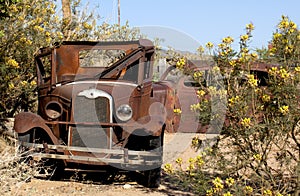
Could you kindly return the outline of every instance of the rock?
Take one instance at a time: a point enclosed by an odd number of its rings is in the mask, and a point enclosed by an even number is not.
[[[122,187],[125,189],[130,189],[132,186],[133,185],[127,184],[126,184]]]

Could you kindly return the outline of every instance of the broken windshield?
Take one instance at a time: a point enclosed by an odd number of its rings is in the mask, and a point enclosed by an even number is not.
[[[92,67],[105,68],[109,67],[121,59],[126,55],[126,52],[122,50],[113,50],[95,49],[91,49],[89,50],[83,50],[79,51],[79,66],[83,68],[88,67]]]

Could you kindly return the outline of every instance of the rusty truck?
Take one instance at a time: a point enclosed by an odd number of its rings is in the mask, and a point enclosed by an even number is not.
[[[170,87],[162,82],[152,82],[155,47],[152,42],[146,39],[142,39],[135,41],[111,42],[76,41],[66,41],[51,47],[41,48],[35,56],[35,60],[37,76],[38,106],[37,112],[21,112],[15,116],[14,129],[18,136],[22,149],[32,149],[30,156],[35,159],[50,160],[56,160],[55,164],[65,168],[76,168],[86,164],[90,168],[109,166],[124,170],[136,170],[142,173],[144,185],[148,187],[158,187],[160,182],[163,146],[163,136],[167,126],[170,132],[174,132],[174,112],[175,102],[174,93]]]

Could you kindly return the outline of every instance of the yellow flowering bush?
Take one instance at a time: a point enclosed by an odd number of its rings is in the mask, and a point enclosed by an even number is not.
[[[240,36],[241,41],[247,41],[249,39],[249,35],[245,34],[245,35]]]
[[[268,102],[272,99],[271,98],[270,96],[265,94],[265,95],[262,96],[262,101],[264,102]]]
[[[285,189],[284,194],[293,193],[292,186],[300,186],[300,164],[299,162],[300,142],[296,135],[300,133],[297,123],[299,120],[300,111],[299,98],[299,78],[300,48],[299,41],[296,37],[300,34],[296,24],[291,21],[287,17],[283,16],[278,28],[274,34],[268,56],[259,56],[260,53],[254,52],[250,50],[248,44],[252,39],[251,31],[255,28],[252,24],[246,26],[246,34],[240,36],[240,52],[231,52],[231,55],[224,56],[221,52],[215,57],[218,66],[221,70],[224,76],[225,86],[228,96],[228,109],[226,117],[227,120],[222,130],[223,134],[220,141],[229,139],[231,142],[230,147],[236,150],[227,152],[226,156],[222,154],[222,142],[219,143],[215,153],[218,155],[217,160],[222,169],[217,169],[224,171],[228,175],[235,174],[229,170],[238,172],[247,171],[248,180],[253,183],[257,180],[263,180],[259,187],[255,186],[247,185],[244,193],[251,195],[254,192],[264,195],[271,195],[276,192],[281,194],[281,190]],[[272,63],[271,67],[266,69],[268,75],[261,76],[262,73],[253,71],[250,67],[259,62]],[[292,177],[299,184],[282,183]],[[279,177],[284,175],[288,176],[284,179]],[[217,51],[221,51],[219,46]],[[239,183],[242,181],[235,179]],[[279,188],[278,184],[283,184]],[[235,177],[239,178],[239,174]]]
[[[177,158],[176,161],[177,164],[181,167],[183,161],[182,158]]]
[[[233,185],[234,185],[235,181],[232,177],[228,177],[230,178],[227,178],[225,182],[229,187]]]
[[[212,49],[214,45],[213,44],[212,42],[208,42],[207,44],[206,42],[206,46],[208,49]]]
[[[217,192],[221,191],[224,187],[223,182],[219,177],[216,177],[212,182],[214,186],[214,191]]]
[[[250,127],[251,125],[251,119],[249,118],[245,118],[241,120],[241,125],[244,127]]]
[[[219,117],[218,113],[213,112],[211,108],[215,100],[219,101],[225,97],[226,105],[226,120],[220,122],[222,130],[217,142],[210,151],[206,151],[199,158],[200,167],[198,168],[196,158],[190,160],[186,174],[175,172],[177,177],[188,184],[200,195],[279,195],[300,194],[295,190],[300,190],[300,99],[300,52],[299,31],[296,24],[287,17],[283,16],[276,29],[268,49],[256,50],[250,49],[249,44],[252,38],[253,23],[246,25],[246,33],[241,35],[239,41],[239,51],[235,51],[231,46],[234,41],[230,36],[225,37],[216,47],[209,41],[205,46],[210,52],[214,51],[215,66],[207,73],[220,72],[222,77],[218,76],[214,82],[219,85],[209,85],[204,86],[201,82],[197,93],[199,102],[191,105],[191,110],[195,112],[202,125],[212,126],[211,121]],[[196,136],[192,141],[192,146],[198,150],[206,143]],[[264,72],[252,68],[261,63],[266,66]],[[219,84],[220,77],[224,83],[223,87]],[[197,75],[199,73],[192,73],[191,76]],[[200,76],[195,78],[197,82]]]
[[[35,67],[33,63],[33,56],[39,47],[44,47],[46,38],[48,34],[45,35],[44,31],[51,32],[56,30],[52,27],[55,25],[52,15],[54,12],[54,2],[47,2],[38,0],[30,1],[25,0],[23,1],[5,1],[4,7],[5,13],[1,18],[0,28],[2,32],[0,38],[3,47],[0,48],[0,71],[1,75],[0,80],[1,91],[0,112],[0,118],[11,117],[20,109],[27,110],[34,107],[35,93],[34,91],[36,87],[35,78]],[[43,22],[48,20],[48,23],[52,23],[52,26]]]
[[[258,86],[258,80],[254,78],[254,75],[252,74],[250,74],[246,77],[248,77],[248,82],[251,87],[253,87],[253,88]]]
[[[203,76],[203,72],[199,71],[195,72],[194,71],[193,76],[194,80],[199,81],[197,80]]]
[[[9,59],[7,62],[8,65],[13,67],[14,68],[19,68],[19,63],[17,62],[13,59]]]
[[[179,70],[183,70],[184,68],[185,63],[185,59],[184,58],[180,58],[178,62],[177,60],[176,66]]]
[[[300,41],[299,36],[300,38],[300,32],[297,27],[297,25],[286,16],[282,16],[282,18],[280,22],[277,27],[277,31],[273,34],[273,38],[270,44],[268,53],[269,53],[268,59],[273,62],[275,61],[284,62],[288,66],[294,66],[299,64],[300,58],[300,52],[299,47]]]
[[[289,106],[286,105],[279,107],[280,114],[281,113],[284,115],[288,114],[289,110]]]
[[[248,194],[251,195],[253,191],[253,188],[250,186],[245,186],[244,188],[244,192],[247,196]]]
[[[181,109],[177,108],[172,111],[176,114],[181,114],[182,113]]]
[[[174,172],[174,168],[173,168],[172,164],[166,164],[163,169],[166,173],[172,174]]]
[[[199,90],[195,93],[197,93],[197,96],[201,97],[205,95],[207,93],[203,90]]]

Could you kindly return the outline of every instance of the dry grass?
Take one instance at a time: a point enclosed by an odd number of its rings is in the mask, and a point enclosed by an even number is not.
[[[27,159],[23,158],[22,154],[17,153],[17,151],[18,147],[14,145],[10,142],[6,140],[7,139],[2,136],[0,136],[0,194],[10,194],[11,191],[16,190],[24,183],[28,182],[29,181],[35,176],[38,171],[38,167],[34,166],[30,166],[26,163]]]

